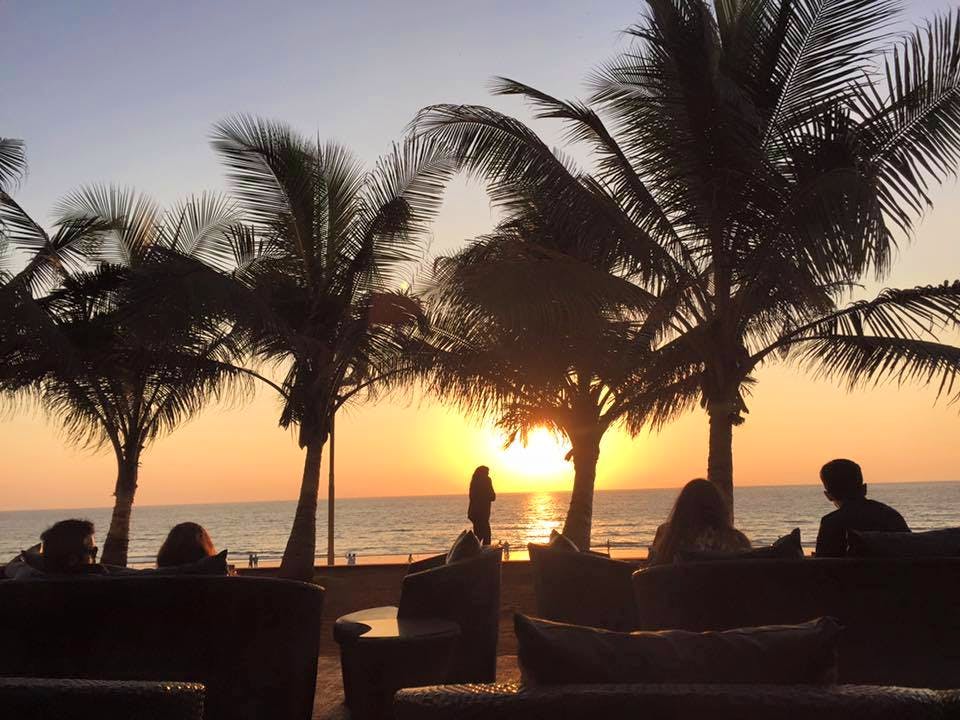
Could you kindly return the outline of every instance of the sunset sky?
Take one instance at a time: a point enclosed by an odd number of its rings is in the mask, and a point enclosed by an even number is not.
[[[207,141],[212,123],[236,112],[246,112],[284,120],[303,132],[344,142],[370,163],[396,139],[419,107],[436,102],[484,103],[530,120],[521,102],[487,95],[489,78],[506,74],[562,97],[584,96],[587,71],[623,46],[621,31],[639,17],[639,0],[472,1],[237,2],[43,2],[0,0],[0,110],[0,136],[22,138],[27,142],[29,176],[15,196],[35,217],[47,223],[56,200],[82,184],[105,182],[134,186],[166,204],[193,192],[225,189],[222,171]],[[803,375],[797,367],[770,366],[760,371],[747,422],[735,432],[735,476],[737,484],[815,483],[820,464],[837,455],[859,460],[869,482],[960,480],[960,407],[935,402],[935,389],[885,387],[849,395],[845,388]],[[349,408],[338,420],[337,467],[340,496],[410,495],[463,492],[475,464],[489,464],[499,492],[570,488],[573,468],[562,460],[565,450],[544,434],[528,449],[502,450],[502,440],[480,419],[465,418],[413,394]],[[296,498],[303,459],[292,434],[277,427],[278,404],[266,389],[248,403],[213,407],[148,449],[143,458],[137,504],[162,504]],[[110,505],[116,470],[112,453],[66,447],[56,426],[27,407],[14,407],[0,415],[0,510],[52,507],[89,507]],[[697,411],[657,435],[611,433],[602,448],[598,488],[673,487],[706,472],[706,416]],[[956,236],[960,190],[952,185],[940,193],[913,242],[904,241],[888,286],[927,284],[960,277],[960,240]],[[428,255],[444,254],[491,228],[496,218],[481,187],[457,180],[448,193]],[[911,0],[906,18],[915,22],[949,3]],[[534,122],[547,138],[559,142],[556,126]]]

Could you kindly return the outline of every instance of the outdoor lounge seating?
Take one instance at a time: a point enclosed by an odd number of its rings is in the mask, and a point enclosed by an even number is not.
[[[649,568],[633,575],[640,628],[646,629],[718,630],[757,625],[801,622],[824,615],[836,617],[845,628],[840,640],[840,682],[930,688],[960,688],[960,558],[924,559],[858,559],[848,558],[793,561],[749,560],[707,562]]]
[[[18,720],[124,720],[203,720],[204,686],[195,683],[21,678],[0,678],[0,716]]]
[[[516,683],[491,685],[465,685],[430,687],[401,690],[395,697],[395,716],[397,720],[596,720],[679,720],[705,718],[720,720],[939,720],[957,717],[960,712],[960,692],[846,685],[821,686],[793,685],[566,685],[523,689]]]
[[[517,684],[453,685],[400,690],[395,699],[395,716],[401,720],[548,718],[668,718],[709,717],[713,720],[782,720],[836,720],[852,718],[879,720],[960,718],[960,559],[724,560],[654,567],[633,574],[639,628],[648,629],[718,630],[778,623],[799,623],[821,616],[835,616],[845,628],[839,637],[838,684],[618,684],[564,684],[521,687]]]
[[[638,626],[631,577],[638,568],[636,564],[615,560],[593,553],[572,551],[530,543],[528,547],[532,571],[538,617],[559,622],[630,632]]]
[[[368,716],[386,713],[394,691],[404,686],[445,682],[491,682],[495,680],[499,614],[501,549],[485,549],[476,556],[448,564],[439,556],[414,564],[402,583],[399,607],[377,608],[348,615],[338,619],[334,629],[334,637],[340,645],[346,704],[355,712]],[[393,636],[378,631],[376,640],[369,639],[368,627],[392,621],[397,624]],[[421,663],[415,673],[404,663]],[[378,695],[373,707],[368,707],[371,694]],[[358,693],[357,688],[364,688],[365,696]]]
[[[205,720],[309,720],[313,708],[324,589],[308,584],[272,579],[229,577],[142,577],[130,576],[0,582],[0,676],[113,680],[154,680],[202,683],[206,687]]]

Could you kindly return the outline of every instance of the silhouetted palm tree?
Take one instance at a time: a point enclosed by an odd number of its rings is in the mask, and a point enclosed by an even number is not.
[[[798,359],[816,371],[854,382],[939,378],[945,391],[957,374],[958,349],[936,342],[936,330],[957,322],[957,284],[884,293],[871,303],[840,310],[852,287],[870,274],[882,279],[890,269],[895,231],[912,232],[915,217],[929,204],[927,188],[955,172],[960,154],[960,25],[956,16],[937,17],[924,29],[889,43],[887,31],[898,10],[896,3],[873,0],[648,0],[645,20],[629,30],[635,45],[593,74],[591,103],[564,102],[516,81],[500,80],[495,92],[525,96],[540,117],[562,120],[569,138],[592,151],[592,173],[573,172],[523,123],[485,107],[440,105],[424,109],[413,124],[418,133],[450,143],[465,169],[487,178],[492,198],[510,215],[517,211],[517,198],[535,194],[552,199],[554,222],[586,237],[594,247],[618,259],[634,281],[647,289],[670,288],[684,295],[676,316],[687,328],[661,349],[660,372],[672,374],[675,362],[700,366],[700,399],[710,421],[708,475],[732,501],[732,435],[747,409],[744,397],[760,364],[775,359]]]
[[[71,195],[61,206],[61,228],[88,228],[81,245],[88,268],[66,273],[57,289],[38,298],[22,301],[15,323],[26,330],[6,345],[5,366],[0,378],[5,388],[30,397],[62,425],[69,439],[93,447],[109,446],[115,453],[118,469],[113,512],[102,555],[103,563],[126,565],[131,512],[136,492],[141,453],[159,434],[171,431],[210,400],[246,378],[230,364],[238,354],[220,317],[172,313],[168,307],[141,309],[130,291],[139,273],[147,273],[171,253],[194,251],[228,229],[237,217],[230,203],[210,195],[192,199],[164,213],[145,197],[112,188],[90,187]],[[46,244],[44,231],[35,225],[37,246]]]
[[[602,437],[609,428],[619,424],[634,436],[645,426],[658,427],[675,416],[698,391],[697,377],[658,377],[653,387],[644,378],[673,310],[670,296],[659,298],[627,281],[617,282],[585,259],[567,239],[550,237],[548,217],[535,222],[505,223],[492,235],[481,238],[456,255],[436,261],[434,277],[425,292],[431,328],[422,354],[420,372],[428,391],[472,413],[493,417],[510,444],[537,427],[545,427],[570,441],[575,480],[563,532],[582,549],[590,548],[594,487]],[[583,308],[568,313],[571,295],[583,301]]]
[[[230,282],[247,294],[234,301],[237,327],[253,359],[281,366],[285,374],[278,387],[283,404],[280,425],[298,427],[298,443],[306,452],[300,494],[280,573],[287,577],[312,579],[316,549],[316,521],[321,457],[337,409],[361,390],[373,390],[375,379],[391,372],[403,349],[403,339],[419,321],[419,307],[400,292],[402,271],[421,251],[420,240],[428,231],[427,222],[438,208],[453,165],[436,142],[413,139],[395,147],[368,172],[343,146],[304,139],[283,124],[240,115],[215,126],[213,145],[229,168],[229,179],[251,225],[222,246],[220,258],[211,263],[229,271]]]

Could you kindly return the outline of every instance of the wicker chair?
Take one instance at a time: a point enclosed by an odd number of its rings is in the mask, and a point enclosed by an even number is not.
[[[195,683],[21,678],[0,678],[0,716],[18,720],[132,720],[203,720],[204,686]]]
[[[0,582],[0,676],[110,680],[152,680],[202,683],[206,687],[205,712],[207,720],[308,720],[312,716],[317,668],[323,589],[303,583],[263,578],[182,576],[178,577],[142,577],[130,576]]]
[[[530,543],[528,547],[532,571],[538,617],[555,621],[621,631],[636,630],[638,622],[631,578],[639,566],[588,552],[573,552]]]

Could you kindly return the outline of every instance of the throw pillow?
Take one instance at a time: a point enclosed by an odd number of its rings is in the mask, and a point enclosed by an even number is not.
[[[681,563],[723,560],[752,559],[802,559],[804,556],[799,528],[796,528],[788,534],[778,539],[770,546],[752,549],[747,551],[737,552],[709,551],[694,551],[678,553],[676,561]]]
[[[472,530],[464,530],[459,535],[452,546],[446,557],[446,564],[450,564],[462,560],[476,556],[481,552],[482,548],[481,542]]]
[[[182,565],[154,569],[143,572],[157,575],[208,575],[212,576],[227,575],[229,571],[227,560],[228,550],[224,550],[217,554],[204,558],[195,562]]]
[[[841,627],[835,619],[825,617],[798,625],[767,626],[701,633],[680,630],[622,633],[531,618],[517,614],[515,618],[515,629],[518,640],[518,656],[525,682],[532,684],[673,683],[706,683],[810,684],[837,682],[837,646]]]
[[[860,557],[914,558],[921,557],[960,557],[960,527],[922,532],[890,532],[849,530],[848,535],[849,555]]]
[[[571,539],[567,538],[564,534],[560,533],[554,528],[551,532],[547,546],[556,550],[568,552],[578,552],[580,551],[578,547]]]

